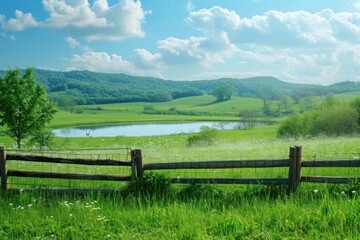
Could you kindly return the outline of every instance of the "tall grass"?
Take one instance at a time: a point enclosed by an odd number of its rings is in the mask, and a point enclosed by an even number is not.
[[[273,190],[263,187],[251,187],[240,190],[233,186],[226,190],[221,187],[205,185],[199,186],[191,185],[185,188],[176,189],[163,193],[157,189],[152,195],[144,195],[118,194],[108,195],[93,193],[82,195],[61,195],[21,192],[2,196],[0,200],[1,215],[0,238],[5,239],[358,239],[360,235],[360,210],[359,199],[356,194],[350,195],[344,194],[340,191],[329,192],[329,186],[304,186],[295,194],[289,197],[282,194],[281,190]]]
[[[285,194],[285,189],[278,186],[198,185],[185,185],[169,184],[165,177],[151,174],[144,181],[125,184],[121,190],[108,194],[94,192],[82,194],[62,194],[20,191],[3,193],[0,198],[0,239],[360,239],[360,207],[359,202],[360,186],[356,183],[349,185],[301,184],[297,192],[289,196]],[[213,146],[188,147],[186,143],[187,135],[178,135],[158,137],[72,138],[56,138],[55,148],[110,148],[129,147],[142,149],[145,162],[198,160],[288,158],[290,146],[303,145],[304,159],[308,160],[322,156],[338,158],[339,153],[349,157],[348,153],[359,152],[360,139],[356,137],[298,139],[276,140],[275,126],[265,126],[251,130],[221,131]],[[0,142],[6,142],[2,136]]]

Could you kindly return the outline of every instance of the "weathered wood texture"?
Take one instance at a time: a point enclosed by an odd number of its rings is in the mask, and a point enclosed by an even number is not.
[[[81,159],[75,158],[77,159],[70,159],[57,157],[37,156],[24,155],[8,154],[6,157],[7,161],[12,160],[28,161],[33,162],[54,163],[70,164],[85,165],[89,165],[110,166],[131,166],[131,162],[129,161],[112,160],[108,159],[99,160]]]
[[[310,161],[302,161],[301,166],[304,167],[360,167],[360,160],[314,160]]]
[[[171,182],[176,183],[183,183],[187,184],[194,183],[207,183],[226,184],[271,184],[287,184],[289,179],[285,178],[171,178]]]
[[[5,191],[7,190],[8,186],[8,179],[7,170],[6,159],[6,155],[5,148],[1,146],[0,147],[0,166],[1,184],[1,189]]]
[[[325,176],[302,176],[301,179],[302,182],[306,182],[323,183],[333,183],[348,184],[353,182],[357,179],[355,178],[343,177]]]
[[[237,160],[215,161],[184,162],[162,163],[149,163],[143,165],[143,170],[155,170],[178,169],[211,169],[234,168],[264,168],[281,167],[285,167],[289,166],[289,159],[276,159],[274,160],[247,160],[241,161]]]
[[[144,173],[143,162],[142,151],[139,149],[136,149],[134,150],[131,151],[132,160],[133,158],[136,166],[136,170],[137,178],[143,178]]]
[[[127,181],[131,180],[131,176],[108,175],[104,174],[85,174],[69,173],[47,172],[29,171],[17,170],[13,170],[9,169],[7,173],[8,173],[8,176],[24,177],[41,178],[49,178],[68,179],[72,179],[93,180],[102,180],[121,181]]]

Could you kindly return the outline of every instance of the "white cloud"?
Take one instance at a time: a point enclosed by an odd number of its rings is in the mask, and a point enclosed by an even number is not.
[[[145,17],[145,13],[141,7],[140,1],[124,0],[116,4],[109,7],[106,0],[96,0],[91,7],[87,0],[69,1],[47,0],[43,0],[44,7],[48,11],[50,16],[44,23],[44,25],[50,28],[59,28],[68,30],[73,37],[82,37],[88,40],[108,40],[113,41],[131,37],[140,37],[144,35],[141,25]]]
[[[354,4],[355,9],[356,7],[356,10],[360,12],[360,1],[355,3]]]
[[[148,51],[144,49],[135,49],[133,52],[133,58],[135,66],[139,69],[147,70],[154,69],[160,69],[162,65],[162,56],[159,54],[153,54]]]
[[[188,12],[189,10],[189,12],[194,10],[195,8],[194,4],[189,0],[186,4],[186,8]]]
[[[71,65],[66,69],[69,70],[79,69],[100,72],[106,72],[113,73],[117,72],[140,76],[147,76],[162,77],[162,75],[156,71],[152,69],[141,69],[137,68],[134,64],[128,61],[124,60],[122,56],[115,54],[110,55],[105,52],[86,52],[81,55],[73,55],[71,61]],[[148,55],[150,59],[157,56],[152,56]],[[147,54],[142,54],[145,59],[144,55]],[[141,50],[137,53],[142,52]]]
[[[122,57],[118,55],[114,54],[110,55],[104,52],[86,52],[81,55],[73,55],[71,62],[72,67],[76,69],[81,69],[93,71],[108,72],[127,72],[133,68],[132,64],[122,59]]]
[[[109,6],[107,0],[95,0],[92,5],[86,0],[41,0],[45,10],[49,14],[49,18],[37,23],[30,12],[25,14],[18,10],[15,11],[16,18],[5,21],[5,19],[0,19],[3,29],[15,31],[21,31],[29,27],[41,27],[53,29],[60,29],[66,31],[73,37],[79,37],[88,40],[107,40],[114,41],[132,37],[141,37],[145,34],[142,29],[141,25],[145,18],[146,13],[142,9],[140,1],[130,0],[123,0],[116,4]]]
[[[80,43],[75,39],[70,37],[68,37],[64,40],[69,44],[70,48],[71,48],[73,49],[81,47]]]
[[[71,37],[67,37],[66,39],[65,37],[65,40],[68,44],[71,49],[79,49],[83,51],[87,51],[87,52],[91,51],[91,48],[90,47],[81,45],[80,42],[75,39]]]
[[[240,23],[241,23],[239,15],[236,12],[216,6],[210,9],[202,9],[196,12],[191,12],[189,17],[184,20],[195,28],[207,34],[212,34],[215,32],[224,32],[222,31],[230,32],[239,27]]]
[[[20,10],[16,10],[15,13],[15,18],[10,18],[7,22],[5,16],[1,16],[0,19],[1,26],[6,30],[15,31],[21,31],[27,28],[31,27],[35,27],[37,26],[37,22],[36,21],[33,17],[31,13],[25,13],[25,14],[21,11]]]

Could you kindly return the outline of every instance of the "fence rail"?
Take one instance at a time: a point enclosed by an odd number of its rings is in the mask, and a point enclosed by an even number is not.
[[[230,184],[278,184],[287,185],[289,193],[294,192],[300,182],[331,183],[350,183],[357,180],[357,178],[345,176],[341,177],[329,176],[306,176],[301,174],[302,168],[336,168],[340,167],[355,168],[360,167],[360,160],[322,160],[302,161],[302,149],[300,146],[290,147],[288,159],[248,160],[228,160],[224,161],[218,160],[210,161],[154,163],[143,163],[142,151],[139,149],[131,150],[131,161],[104,159],[69,158],[12,154],[6,154],[4,147],[0,147],[0,163],[1,187],[4,191],[8,189],[9,177],[38,178],[80,179],[87,180],[122,181],[130,181],[143,178],[145,171],[167,170],[188,169],[215,169],[256,168],[288,168],[288,177],[266,178],[242,178],[238,177],[228,178],[222,178],[216,177],[212,178],[196,177],[174,177],[170,178],[171,182],[176,183],[207,183]],[[8,169],[7,161],[20,161],[45,163],[66,164],[86,165],[93,166],[110,166],[127,167],[131,168],[131,175],[97,174],[73,173],[19,170],[17,169]]]

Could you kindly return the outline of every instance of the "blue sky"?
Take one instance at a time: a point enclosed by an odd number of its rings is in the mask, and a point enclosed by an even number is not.
[[[153,0],[44,0],[40,1],[18,0],[0,0],[0,70],[16,67],[24,68],[30,66],[38,68],[56,70],[85,70],[157,77],[175,80],[214,79],[226,77],[241,78],[264,75],[276,77],[284,81],[302,83],[313,83],[326,85],[342,81],[360,81],[360,0],[300,0]]]

